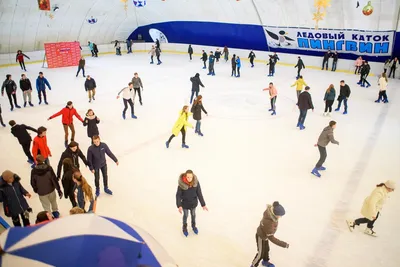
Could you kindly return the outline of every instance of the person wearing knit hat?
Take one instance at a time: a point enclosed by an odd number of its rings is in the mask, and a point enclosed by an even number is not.
[[[373,236],[377,236],[376,232],[372,230],[375,222],[379,216],[382,209],[383,205],[388,197],[388,193],[393,192],[396,186],[395,182],[393,180],[389,180],[384,183],[378,184],[371,194],[371,195],[367,197],[364,201],[361,211],[361,214],[365,217],[357,219],[353,221],[347,221],[350,231],[352,232],[356,226],[367,223],[367,227],[363,233]]]
[[[285,248],[289,248],[289,244],[274,237],[275,232],[277,231],[278,225],[278,221],[281,217],[285,215],[285,210],[283,206],[276,200],[272,205],[268,205],[264,213],[261,221],[256,233],[257,253],[252,263],[251,267],[257,267],[262,259],[262,266],[273,267],[274,265],[269,262],[269,241],[281,247]]]

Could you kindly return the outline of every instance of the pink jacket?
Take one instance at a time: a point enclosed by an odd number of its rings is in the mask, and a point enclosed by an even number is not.
[[[272,98],[276,96],[277,96],[277,90],[275,86],[272,86],[272,88],[266,87],[268,88],[263,89],[263,91],[264,91],[268,90],[270,95],[270,98]]]
[[[363,61],[362,58],[358,57],[360,58],[357,58],[356,62],[355,60],[355,66],[359,66],[357,67],[361,66]]]

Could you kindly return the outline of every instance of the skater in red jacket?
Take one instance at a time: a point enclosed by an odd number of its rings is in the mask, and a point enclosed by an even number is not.
[[[28,58],[29,60],[30,58],[28,56],[21,52],[23,51],[19,50],[18,49],[16,56],[16,62],[19,62],[20,66],[22,70],[26,71],[26,68],[24,62],[24,57]]]
[[[74,141],[75,133],[75,129],[73,123],[73,116],[77,117],[83,124],[83,120],[77,112],[73,105],[72,101],[67,101],[67,106],[57,113],[48,118],[48,120],[50,120],[61,115],[62,115],[62,122],[65,134],[65,147],[69,146],[68,145],[68,137],[69,133],[68,132],[68,128],[72,129],[71,130],[71,142]]]

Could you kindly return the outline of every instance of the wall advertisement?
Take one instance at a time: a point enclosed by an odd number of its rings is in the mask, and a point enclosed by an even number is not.
[[[270,47],[289,49],[320,51],[332,50],[341,53],[350,53],[359,55],[380,56],[390,56],[392,53],[395,31],[373,31],[351,30],[323,29],[318,30],[310,28],[291,28],[264,26],[267,42]]]
[[[72,66],[78,66],[79,61],[81,56],[79,42],[60,42],[58,43],[46,43],[44,44],[47,63],[49,68],[54,68]]]

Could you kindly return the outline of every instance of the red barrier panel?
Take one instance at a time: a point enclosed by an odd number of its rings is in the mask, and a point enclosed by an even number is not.
[[[71,66],[78,66],[79,61],[81,56],[81,52],[79,42],[60,42],[58,43],[45,43],[44,45],[48,68],[55,68]]]

